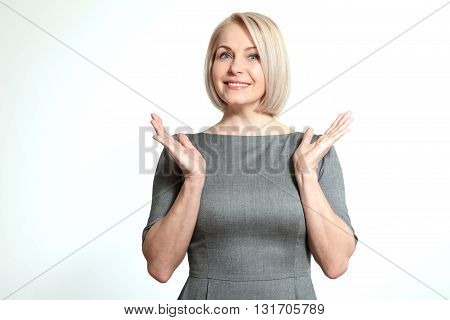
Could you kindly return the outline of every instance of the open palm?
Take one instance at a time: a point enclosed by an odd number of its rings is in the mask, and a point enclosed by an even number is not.
[[[350,130],[348,126],[353,120],[351,117],[351,111],[340,114],[329,128],[313,143],[310,142],[313,136],[313,129],[309,128],[306,130],[301,143],[295,151],[293,157],[294,167],[296,173],[307,173],[316,172],[316,170],[320,161],[331,148],[336,141],[341,138],[344,134]]]
[[[196,180],[201,180],[205,178],[206,162],[202,155],[193,145],[187,136],[183,133],[178,133],[179,142],[170,135],[170,134],[165,131],[161,118],[154,113],[151,113],[152,118],[151,122],[157,134],[152,137],[164,146],[183,172],[185,179]]]

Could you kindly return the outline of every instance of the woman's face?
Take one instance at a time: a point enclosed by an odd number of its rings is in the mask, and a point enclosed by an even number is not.
[[[231,107],[242,108],[249,107],[253,109],[259,102],[265,91],[265,85],[264,76],[258,53],[249,33],[246,29],[237,24],[231,24],[221,31],[218,41],[218,48],[216,52],[212,69],[212,76],[215,88],[219,96]]]

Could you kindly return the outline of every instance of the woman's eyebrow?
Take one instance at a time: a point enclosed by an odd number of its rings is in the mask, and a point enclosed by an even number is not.
[[[220,45],[217,49],[221,48],[225,48],[229,50],[233,51],[231,48],[225,45]],[[257,49],[256,47],[252,46],[253,47],[248,47],[245,49],[243,50],[246,51],[252,49]]]

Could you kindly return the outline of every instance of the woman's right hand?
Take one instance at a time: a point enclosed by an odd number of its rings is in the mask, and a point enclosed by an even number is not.
[[[206,162],[202,155],[193,145],[187,136],[183,133],[178,133],[179,141],[175,140],[170,134],[165,131],[161,118],[154,113],[151,113],[152,118],[151,122],[157,134],[152,137],[166,147],[169,153],[176,162],[183,172],[186,181],[204,182],[206,167]]]

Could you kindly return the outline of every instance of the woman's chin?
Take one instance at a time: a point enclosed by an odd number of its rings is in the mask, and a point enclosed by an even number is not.
[[[243,97],[242,99],[228,99],[226,100],[229,105],[238,106],[243,106],[251,104],[252,104],[256,101],[253,99],[247,99]]]

